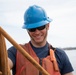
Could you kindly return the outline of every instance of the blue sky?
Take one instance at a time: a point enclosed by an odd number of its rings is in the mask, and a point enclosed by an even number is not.
[[[21,29],[22,26],[24,21],[23,18],[24,13],[25,11],[28,7],[28,6],[36,4],[37,5],[39,5],[45,9],[49,17],[53,19],[53,20],[50,25],[49,33],[47,34],[49,34],[47,40],[48,38],[49,43],[50,43],[54,46],[63,47],[72,46],[72,47],[74,46],[75,48],[76,44],[76,0],[0,0],[0,26],[5,29],[8,34],[15,39],[18,43],[22,43],[26,42],[30,39],[26,31],[26,30]],[[8,42],[7,43],[8,45]]]

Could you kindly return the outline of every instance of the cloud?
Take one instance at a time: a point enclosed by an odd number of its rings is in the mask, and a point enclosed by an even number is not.
[[[76,22],[76,0],[52,0],[54,1],[48,0],[29,0],[31,1],[25,0],[19,0],[21,1],[15,0],[0,0],[0,26],[1,26],[6,29],[6,27],[7,27],[11,26],[11,28],[13,28],[12,26],[14,26],[15,28],[19,28],[22,27],[23,23],[24,23],[23,16],[25,11],[28,7],[29,6],[35,4],[42,6],[46,11],[49,17],[53,19],[53,21],[51,23],[50,27],[48,40],[51,42],[52,41],[53,44],[59,46],[59,45],[61,46],[63,45],[68,46],[72,46],[70,45],[75,46],[76,44],[76,40],[75,42],[76,36],[76,26],[75,28]],[[11,29],[8,29],[8,32],[13,32],[13,30],[14,29],[9,30]],[[14,36],[17,35],[17,33],[16,35],[14,31],[14,34],[10,36]],[[14,30],[15,31],[16,31],[16,29]],[[51,39],[50,38],[51,36]],[[56,42],[58,43],[55,43]]]

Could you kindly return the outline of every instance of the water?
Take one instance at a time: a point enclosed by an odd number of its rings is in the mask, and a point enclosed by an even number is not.
[[[75,62],[76,64],[75,60],[76,62],[75,56],[76,58],[76,53],[75,55],[76,51],[76,50],[65,50],[66,54],[67,54],[72,65],[74,69],[73,74],[75,75],[76,73],[76,67]]]
[[[74,69],[74,73],[73,71],[74,75],[76,74],[76,50],[65,50],[65,51],[67,54],[72,65]]]
[[[75,56],[76,58],[76,50],[65,50],[66,54],[67,54],[72,65],[74,69],[73,74],[75,75],[76,73],[76,65],[74,64],[76,64],[75,60],[76,62]],[[11,72],[12,74],[12,71]]]
[[[17,29],[15,27],[8,27],[8,26],[5,27],[4,25],[4,28],[7,32],[12,38],[15,39],[17,43],[22,43],[22,42],[25,43],[25,42],[28,42],[29,39],[29,36],[27,34],[25,30],[22,30],[17,28]],[[65,50],[65,52],[67,53],[68,57],[69,57],[70,61],[71,62],[74,69],[74,74],[76,74],[76,65],[75,65],[75,62],[76,60],[75,57],[76,57],[76,54],[75,53],[76,53],[76,50]],[[63,45],[63,43],[65,44],[64,46],[66,46],[66,44],[63,42],[59,44],[60,38],[59,39],[56,37],[57,39],[51,38],[51,40],[55,41],[55,43],[56,45],[60,45],[61,48],[61,45]],[[8,49],[12,45],[10,44],[11,43],[6,40],[6,45]],[[59,40],[58,43],[57,42],[56,40]],[[21,34],[18,34],[19,31]],[[26,39],[22,39],[22,37]],[[61,41],[62,41],[62,38]],[[18,34],[18,35],[17,34]],[[26,35],[25,35],[26,34]],[[20,40],[21,39],[21,40]],[[53,43],[54,44],[54,43]],[[73,46],[73,45],[72,45]]]

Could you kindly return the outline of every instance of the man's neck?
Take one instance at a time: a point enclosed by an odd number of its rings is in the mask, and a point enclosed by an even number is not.
[[[39,47],[37,48],[42,47],[46,45],[46,41],[41,43],[33,43],[31,40],[31,44],[35,47]]]

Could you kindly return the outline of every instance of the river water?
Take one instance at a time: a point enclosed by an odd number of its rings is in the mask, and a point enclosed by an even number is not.
[[[73,71],[74,75],[76,74],[76,50],[65,50],[65,51],[67,54],[72,65],[74,69],[74,73]]]

